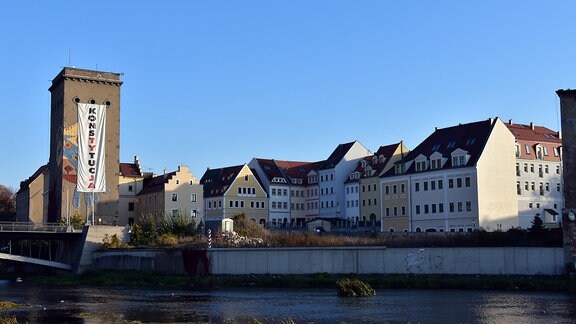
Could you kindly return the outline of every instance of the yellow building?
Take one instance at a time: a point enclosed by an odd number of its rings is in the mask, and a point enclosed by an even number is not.
[[[268,194],[263,188],[254,172],[249,168],[247,164],[216,169],[208,169],[203,176],[200,182],[203,186],[204,190],[204,203],[205,217],[206,221],[220,220],[226,218],[231,218],[236,215],[245,214],[246,218],[265,226],[268,219]]]

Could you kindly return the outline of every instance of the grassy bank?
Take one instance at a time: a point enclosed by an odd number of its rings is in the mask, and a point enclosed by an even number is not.
[[[568,276],[478,276],[456,275],[332,275],[326,274],[304,275],[260,275],[238,276],[214,276],[196,277],[165,275],[149,272],[121,271],[90,271],[80,275],[65,275],[37,276],[30,279],[34,282],[42,284],[73,285],[104,286],[178,287],[193,289],[213,289],[251,287],[260,288],[325,288],[336,289],[336,281],[344,277],[361,280],[368,283],[376,289],[477,289],[500,290],[539,291],[570,291],[570,281]]]

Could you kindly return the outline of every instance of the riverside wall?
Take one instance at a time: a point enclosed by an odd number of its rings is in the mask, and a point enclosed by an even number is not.
[[[324,248],[216,248],[202,251],[186,250],[125,250],[94,252],[92,266],[99,269],[107,269],[153,271],[171,274],[198,274],[209,273],[215,275],[282,274],[290,274],[299,275],[321,273],[339,274],[434,274],[513,275],[560,275],[566,273],[563,248],[534,247],[470,248],[422,248],[348,247],[326,247]]]

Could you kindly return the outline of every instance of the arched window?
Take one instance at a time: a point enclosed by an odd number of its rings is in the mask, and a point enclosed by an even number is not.
[[[417,227],[416,230],[416,232],[421,232],[422,231],[420,227]]]

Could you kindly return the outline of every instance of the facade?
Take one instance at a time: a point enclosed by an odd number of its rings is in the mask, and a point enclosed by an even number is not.
[[[208,169],[204,174],[200,182],[203,186],[204,199],[205,221],[221,220],[225,218],[231,218],[236,215],[243,214],[248,218],[264,226],[267,226],[268,214],[268,195],[261,183],[256,172],[250,169],[249,165],[245,164],[236,166],[214,169]]]
[[[48,191],[49,174],[48,169],[48,165],[43,165],[29,178],[26,180],[21,182],[19,190],[16,194],[16,219],[20,222],[30,222],[36,224],[41,224],[47,221],[47,209],[48,199],[47,195]]]
[[[355,225],[359,222],[365,226],[375,226],[380,224],[382,215],[382,201],[380,191],[380,176],[392,168],[408,151],[401,141],[400,143],[380,147],[375,154],[363,158],[359,161],[355,170],[350,173],[345,185],[345,212],[346,218],[350,223]]]
[[[559,132],[555,132],[545,127],[536,126],[532,123],[528,125],[516,124],[510,120],[506,125],[515,138],[516,173],[517,183],[519,227],[526,229],[530,228],[533,220],[536,215],[540,217],[548,228],[557,227],[561,221],[561,211],[564,206],[562,176],[562,140]]]
[[[56,222],[65,218],[67,213],[80,215],[87,220],[94,210],[95,217],[107,223],[115,222],[119,216],[118,205],[119,196],[118,189],[118,177],[116,173],[119,168],[120,110],[120,88],[122,84],[119,73],[115,73],[80,69],[65,67],[53,80],[50,89],[51,97],[50,153],[49,165],[48,205],[47,222]],[[79,103],[106,105],[105,136],[105,166],[106,192],[94,193],[95,207],[93,211],[92,195],[77,191],[78,161],[78,111],[77,107]]]
[[[119,169],[119,216],[117,222],[120,225],[133,224],[138,215],[136,206],[137,202],[137,198],[136,196],[143,188],[144,180],[146,175],[141,172],[140,162],[138,157],[134,157],[134,163],[120,163]],[[147,176],[151,177],[152,175]]]
[[[392,181],[399,181],[398,185],[409,182],[409,231],[472,231],[480,227],[489,230],[505,230],[518,226],[518,210],[515,183],[515,159],[513,155],[514,138],[503,123],[498,119],[489,119],[484,121],[460,125],[442,129],[438,129],[420,144],[403,159],[401,165],[395,168],[394,174],[389,174],[383,178],[382,186],[393,185]]]
[[[395,168],[392,168],[381,176],[379,185],[380,189],[381,211],[381,232],[408,232],[410,229],[411,210],[410,205],[410,177],[402,174],[395,175]]]
[[[179,166],[177,170],[172,172],[149,178],[144,178],[143,183],[143,187],[137,195],[137,210],[138,214],[152,214],[156,216],[165,215],[187,215],[196,220],[198,225],[204,217],[204,212],[203,187],[197,179],[189,170],[188,166]]]
[[[328,159],[323,162],[318,170],[319,182],[319,190],[320,194],[319,199],[319,217],[334,218],[345,218],[345,183],[349,176],[350,172],[356,168],[358,162],[366,156],[370,156],[373,154],[359,142],[355,141],[350,143],[340,144],[332,153]]]

